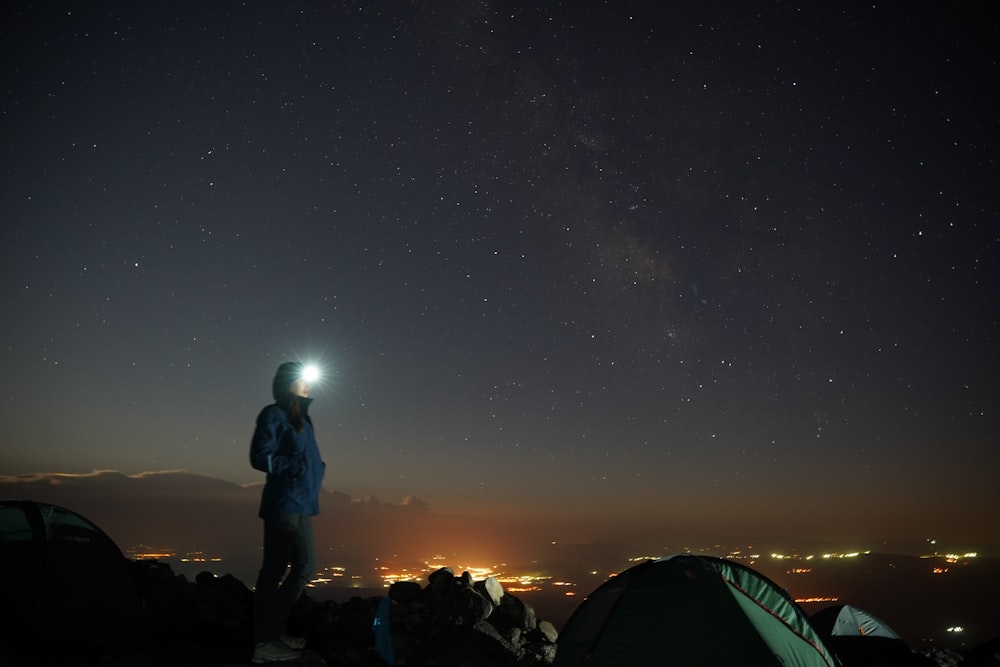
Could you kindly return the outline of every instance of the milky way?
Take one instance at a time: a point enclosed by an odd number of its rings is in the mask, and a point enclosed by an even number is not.
[[[626,520],[668,532],[673,526],[868,539],[940,535],[995,540],[998,335],[996,28],[973,13],[922,14],[916,7],[667,7],[657,2],[599,4],[403,3],[372,9],[344,3],[102,4],[17,2],[3,9],[3,268],[4,438],[0,474],[183,469],[241,483],[257,480],[245,453],[277,363],[298,358],[321,361],[329,380],[315,392],[314,417],[328,467],[327,487],[358,497],[424,498],[434,510],[542,514],[588,522]]]

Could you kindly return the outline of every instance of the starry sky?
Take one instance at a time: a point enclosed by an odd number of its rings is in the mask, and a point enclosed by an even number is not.
[[[11,2],[2,8],[1,207],[3,388],[0,475],[181,470],[242,484],[262,481],[246,458],[250,434],[279,362],[314,359],[326,369],[312,408],[331,491],[395,503],[414,495],[434,510],[600,524],[628,521],[652,531],[685,525],[837,538],[954,536],[1000,543],[998,340],[998,38],[996,25],[971,5],[925,10],[903,3],[805,7],[783,2],[429,2]]]

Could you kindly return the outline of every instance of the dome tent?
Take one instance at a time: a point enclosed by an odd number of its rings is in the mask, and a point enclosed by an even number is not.
[[[786,593],[764,576],[739,563],[713,557],[684,554],[638,564],[608,580],[583,601],[565,625],[558,639],[555,666],[612,666],[646,664],[713,666],[835,667],[837,663],[802,611]]]
[[[0,499],[0,590],[4,591],[4,604],[0,606],[0,639],[8,648],[20,646],[74,646],[78,649],[128,648],[139,645],[145,638],[141,600],[127,559],[112,540],[97,526],[78,514],[58,506],[22,499]]]
[[[887,624],[870,613],[856,606],[846,604],[828,607],[814,614],[812,618],[814,627],[824,636],[830,637],[841,636],[858,636],[879,637],[900,640],[900,636]]]
[[[848,604],[826,607],[815,613],[810,620],[827,645],[841,661],[845,667],[866,667],[911,666],[932,664],[928,659],[912,652],[899,635],[887,624],[864,609]]]

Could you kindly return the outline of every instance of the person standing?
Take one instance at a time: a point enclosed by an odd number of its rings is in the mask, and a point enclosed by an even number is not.
[[[255,645],[252,659],[254,663],[282,662],[299,658],[306,643],[304,639],[287,635],[287,619],[315,571],[315,558],[312,519],[319,511],[319,495],[325,471],[309,412],[312,377],[308,375],[309,368],[298,362],[285,362],[278,367],[272,382],[273,403],[262,409],[258,416],[250,447],[250,460],[252,467],[266,473],[266,481],[262,493],[259,514],[264,523],[263,556],[254,591],[254,623]]]

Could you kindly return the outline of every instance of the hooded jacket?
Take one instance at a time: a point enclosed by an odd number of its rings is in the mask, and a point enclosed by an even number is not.
[[[267,406],[259,413],[250,447],[250,463],[256,469],[268,474],[262,494],[259,514],[260,518],[277,514],[294,514],[315,515],[319,513],[318,499],[325,471],[325,465],[320,454],[308,408],[312,399],[298,398],[303,415],[302,432],[296,431],[285,409],[276,403]]]

